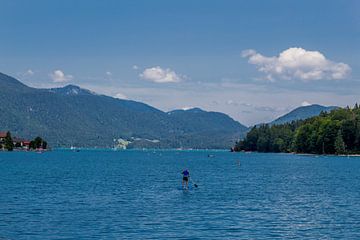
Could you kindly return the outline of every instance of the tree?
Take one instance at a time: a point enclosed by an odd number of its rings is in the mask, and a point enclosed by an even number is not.
[[[6,150],[7,149],[8,151],[12,151],[14,147],[13,141],[11,135],[12,134],[8,131],[4,140],[4,145]]]
[[[329,154],[360,153],[360,108],[357,103],[353,109],[349,108],[335,109],[329,113],[323,112],[318,116],[306,119],[283,124],[270,126],[265,124],[253,127],[248,133],[244,140],[237,143],[236,151],[240,150],[266,152],[291,152],[304,153]]]
[[[256,126],[254,127],[253,127],[247,135],[245,139],[244,140],[244,150],[249,151],[257,151],[257,144],[256,146],[258,139],[258,130]]]
[[[45,141],[40,137],[36,137],[33,141],[31,141],[29,146],[31,150],[32,149],[40,149],[38,148],[46,149],[47,147],[47,142]]]
[[[335,122],[331,122],[327,127],[326,131],[325,132],[324,137],[325,149],[328,154],[333,154],[336,152],[335,147],[335,142],[339,128],[337,123]]]
[[[42,147],[43,149],[47,149],[47,142],[45,141],[42,142]]]
[[[232,149],[237,152],[244,150],[244,141],[238,141],[237,143],[236,141],[235,147]]]
[[[281,138],[276,138],[274,141],[272,148],[273,152],[286,152],[287,148],[286,150],[286,146],[284,140]]]
[[[268,152],[269,150],[269,140],[265,137],[267,136],[262,136],[258,138],[257,145],[257,151],[262,152]]]
[[[335,140],[335,150],[336,154],[345,154],[346,152],[346,147],[344,142],[343,139],[342,135],[341,130],[339,130]]]
[[[294,147],[296,151],[296,152],[303,153],[308,153],[309,151],[309,136],[311,136],[312,131],[311,126],[310,124],[306,124],[304,125],[303,125],[296,130],[294,142]]]
[[[354,150],[356,142],[356,123],[355,119],[346,119],[348,120],[344,120],[341,125],[341,131],[343,139],[347,147],[350,151]]]

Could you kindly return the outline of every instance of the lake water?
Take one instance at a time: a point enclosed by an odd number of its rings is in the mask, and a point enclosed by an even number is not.
[[[0,152],[0,239],[186,239],[360,239],[360,158],[355,157],[305,156],[282,154],[255,154],[233,153],[222,151],[93,151],[84,151],[76,152],[59,150],[41,154],[20,152]],[[178,190],[181,183],[181,172],[184,167],[189,169],[194,181],[199,186],[188,191]]]

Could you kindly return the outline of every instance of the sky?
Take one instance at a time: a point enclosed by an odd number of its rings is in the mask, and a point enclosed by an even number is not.
[[[0,72],[13,76],[30,86],[43,88],[64,86],[70,84],[78,85],[99,93],[119,98],[140,101],[165,111],[182,108],[200,107],[205,110],[224,112],[245,125],[250,125],[270,121],[299,106],[313,104],[344,106],[352,106],[359,101],[360,79],[360,1],[307,1],[270,0],[266,1],[198,0],[155,0],[151,1],[141,0],[102,1],[86,0],[35,0],[31,1],[9,0],[0,0]]]

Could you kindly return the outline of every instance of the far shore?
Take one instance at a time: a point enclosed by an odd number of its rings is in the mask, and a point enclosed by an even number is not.
[[[289,154],[293,155],[308,156],[333,156],[350,157],[360,157],[360,154],[321,154],[305,153],[287,152],[266,152],[248,151],[240,151],[236,153],[264,153],[281,154]]]
[[[195,151],[224,152],[230,151],[227,149],[186,149],[164,148],[154,148],[140,148],[122,149],[106,148],[94,147],[90,147],[64,148],[58,147],[60,148],[42,149],[27,150],[23,149],[14,149],[13,152],[31,152],[40,153],[53,151],[60,150],[77,152],[84,151],[120,151],[175,151],[173,152],[180,151]],[[290,153],[282,152],[266,152],[246,151],[241,151],[236,153],[241,153],[248,154],[255,153],[282,154],[287,154],[303,156],[329,156],[350,157],[360,157],[360,154],[319,154],[306,153],[302,153],[288,152]],[[0,150],[0,154],[2,152],[9,152],[5,150]]]

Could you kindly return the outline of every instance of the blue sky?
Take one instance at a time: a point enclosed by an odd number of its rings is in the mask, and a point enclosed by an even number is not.
[[[33,87],[51,87],[75,84],[103,94],[145,102],[166,111],[177,108],[194,107],[224,112],[247,125],[269,121],[295,107],[310,103],[345,106],[352,105],[359,100],[360,80],[360,1],[207,1],[203,0],[163,1],[79,1],[39,1],[0,0],[0,72],[14,76]]]

